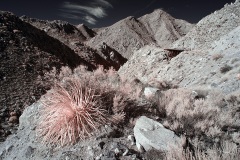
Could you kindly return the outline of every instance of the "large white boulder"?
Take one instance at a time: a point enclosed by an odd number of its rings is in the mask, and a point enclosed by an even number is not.
[[[175,149],[181,148],[183,144],[182,139],[176,135],[173,131],[167,129],[160,123],[146,117],[147,116],[141,116],[136,122],[134,129],[134,134],[136,141],[137,147],[141,150],[142,146],[146,151],[153,149],[156,149],[162,151],[168,151],[174,148]]]

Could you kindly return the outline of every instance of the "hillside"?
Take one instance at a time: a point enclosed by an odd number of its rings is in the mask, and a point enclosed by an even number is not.
[[[25,107],[31,104],[40,98],[40,96],[44,94],[47,88],[38,84],[40,79],[44,77],[44,75],[55,67],[58,71],[63,66],[69,66],[74,68],[81,64],[86,65],[89,69],[93,69],[95,67],[88,63],[77,55],[75,52],[65,45],[57,40],[47,35],[45,32],[38,29],[29,24],[22,21],[16,16],[8,12],[0,12],[0,83],[1,90],[0,97],[0,106],[4,114],[1,118],[1,123],[5,123],[10,112],[15,111],[21,113]]]
[[[108,45],[116,50],[123,56],[128,59],[130,58],[134,50],[136,50],[148,44],[156,44],[161,47],[166,47],[179,38],[187,33],[193,26],[186,21],[174,19],[174,18],[162,10],[158,9],[152,13],[139,18],[138,19],[133,17],[128,17],[114,24],[99,31],[98,34],[87,42],[88,45],[93,47],[101,45],[103,41]]]
[[[157,46],[146,46],[136,51],[129,61],[124,66],[120,68],[119,73],[123,76],[128,75],[127,77],[132,79],[136,78],[146,83],[153,81],[168,82],[181,87],[199,86],[203,86],[206,88],[218,89],[226,93],[234,92],[234,91],[239,90],[239,79],[237,78],[239,71],[240,60],[239,53],[239,20],[240,14],[239,10],[240,6],[240,2],[236,2],[230,5],[225,5],[225,7],[204,18],[197,23],[195,27],[185,36],[173,43],[172,47],[181,49],[183,48],[186,50],[175,57],[171,57],[171,60],[167,60],[166,55],[170,53]],[[234,15],[236,16],[229,16]]]
[[[185,36],[173,43],[172,47],[175,48],[183,48],[196,50],[201,49],[211,49],[211,46],[214,41],[218,41],[222,36],[226,35],[234,29],[239,26],[240,22],[240,17],[239,2],[236,1],[234,4],[227,4],[221,9],[207,16],[198,22],[196,26]]]
[[[108,48],[108,50],[104,50],[104,51],[97,48],[94,49],[84,43],[87,40],[93,38],[96,34],[93,30],[82,24],[75,26],[67,22],[62,21],[58,20],[51,21],[41,20],[36,19],[27,17],[22,15],[21,19],[26,22],[34,26],[39,29],[44,31],[50,36],[58,40],[66,45],[73,50],[77,54],[86,61],[96,67],[99,65],[103,65],[106,68],[114,67],[117,71],[126,61],[126,59],[124,58],[117,52],[114,49]],[[110,52],[114,52],[114,58],[111,58]]]

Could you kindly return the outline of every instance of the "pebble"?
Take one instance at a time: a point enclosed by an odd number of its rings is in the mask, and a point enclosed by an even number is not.
[[[12,116],[10,117],[8,122],[11,123],[17,123],[18,121],[18,117],[16,116]]]
[[[120,152],[119,148],[116,148],[114,151],[116,155],[119,155],[121,151]]]
[[[20,31],[16,29],[15,30],[14,28],[13,33],[19,33]]]
[[[96,160],[101,160],[101,157],[103,157],[103,154],[101,154],[94,159]]]
[[[17,116],[17,114],[14,110],[13,112],[10,112],[10,116]]]
[[[133,135],[129,135],[128,138],[129,141],[130,139],[131,145],[135,145],[135,137]]]

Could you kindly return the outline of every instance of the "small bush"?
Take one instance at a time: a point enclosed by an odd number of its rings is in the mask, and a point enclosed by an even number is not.
[[[201,150],[198,148],[198,144],[196,144],[193,150],[188,149],[190,148],[179,150],[173,149],[167,153],[166,154],[164,159],[167,160],[238,160],[240,155],[240,152],[236,144],[228,141],[223,141],[219,147],[215,146],[212,147],[207,149],[208,150]]]
[[[220,70],[221,73],[225,73],[231,70],[232,68],[232,67],[228,65],[225,65],[221,67]]]

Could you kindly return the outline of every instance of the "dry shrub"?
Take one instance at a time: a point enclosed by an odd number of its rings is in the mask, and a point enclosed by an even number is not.
[[[171,89],[175,89],[179,87],[178,86],[173,84],[170,82],[165,80],[161,80],[153,78],[149,80],[148,83],[150,86],[158,88],[163,91]]]
[[[228,141],[225,141],[221,143],[220,147],[218,147],[214,146],[206,150],[201,150],[199,149],[197,143],[194,150],[190,150],[189,148],[185,149],[181,149],[179,150],[173,149],[170,151],[166,153],[165,160],[238,160],[240,155],[240,152],[236,144]]]
[[[226,64],[221,67],[220,68],[220,72],[224,74],[225,73],[233,69],[232,68],[232,67]]]
[[[146,113],[145,108],[146,104],[139,106],[136,98],[138,98],[133,92],[137,91],[138,87],[131,86],[126,82],[121,82],[119,77],[113,69],[109,71],[105,70],[101,67],[92,73],[80,66],[73,71],[73,72],[67,68],[64,68],[58,77],[54,77],[54,87],[42,99],[43,106],[40,113],[40,121],[37,129],[38,137],[42,138],[42,141],[49,145],[54,144],[58,146],[69,145],[76,143],[80,139],[88,138],[100,126],[104,124],[109,123],[116,125],[120,125],[128,119],[134,117],[136,117],[143,113]]]
[[[38,136],[42,138],[42,141],[48,144],[55,144],[58,146],[73,144],[79,139],[83,139],[90,136],[93,131],[97,129],[101,125],[107,123],[109,120],[107,112],[102,106],[101,101],[97,92],[91,88],[89,88],[76,79],[70,79],[63,84],[57,85],[50,91],[44,96],[42,100],[43,106],[40,113],[40,121],[37,130]]]
[[[214,138],[224,136],[224,128],[235,128],[239,126],[237,116],[240,112],[237,112],[237,104],[239,107],[239,96],[236,94],[229,95],[228,98],[219,92],[215,91],[205,91],[185,89],[179,89],[172,89],[162,93],[161,97],[159,99],[159,111],[165,112],[166,118],[164,123],[168,125],[169,128],[179,133],[184,133],[188,136],[192,137],[201,136],[206,136],[214,141]]]
[[[224,57],[223,56],[222,54],[213,54],[212,57],[212,59],[216,61]]]
[[[198,149],[196,149],[192,152],[189,150],[176,151],[172,151],[168,154],[167,159],[184,159],[188,160],[223,159],[234,159],[238,159],[239,154],[239,150],[237,150],[236,144],[240,144],[240,119],[239,121],[240,112],[239,108],[240,104],[240,91],[237,91],[228,95],[225,95],[218,91],[210,90],[199,90],[181,89],[173,89],[163,92],[160,98],[159,103],[159,110],[165,112],[166,117],[163,122],[164,126],[174,131],[178,134],[183,134],[187,136],[190,141],[195,138],[199,138],[198,144],[195,143]],[[230,139],[231,143],[222,143],[219,147],[219,140],[226,141]]]

